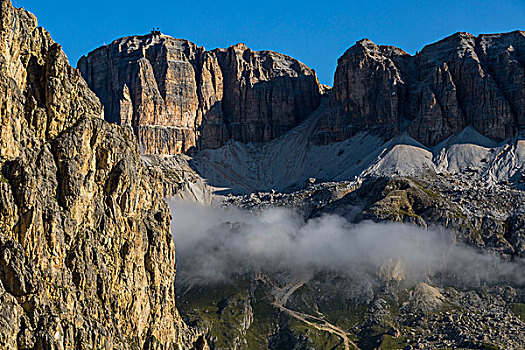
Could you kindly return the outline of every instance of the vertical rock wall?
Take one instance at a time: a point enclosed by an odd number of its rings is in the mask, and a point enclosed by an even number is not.
[[[399,49],[387,46],[379,46],[366,39],[358,42],[339,59],[335,77],[332,99],[334,104],[340,107],[341,113],[335,118],[326,118],[319,127],[319,139],[330,141],[344,139],[352,130],[345,130],[354,128],[354,132],[360,128],[380,128],[382,133],[388,136],[407,130],[411,136],[428,146],[435,145],[455,133],[461,132],[466,126],[472,126],[484,135],[496,140],[502,140],[512,136],[525,127],[525,32],[517,31],[509,33],[474,36],[467,33],[457,33],[436,43],[427,46],[413,57]]]
[[[0,349],[172,349],[190,346],[192,334],[186,331],[175,307],[175,250],[170,231],[170,213],[162,197],[162,188],[158,177],[143,166],[133,133],[104,121],[102,105],[77,71],[69,66],[66,56],[45,30],[37,26],[36,18],[25,10],[13,8],[9,0],[0,0],[0,7],[0,320]]]
[[[79,61],[78,66],[83,76],[105,106],[105,119],[118,124],[131,126],[138,137],[144,154],[177,154],[186,152],[192,148],[217,148],[232,140],[247,142],[262,142],[276,138],[295,126],[314,110],[320,104],[320,86],[314,71],[293,58],[270,51],[253,52],[242,43],[229,48],[207,51],[186,40],[176,39],[164,35],[153,34],[123,38],[92,52]]]

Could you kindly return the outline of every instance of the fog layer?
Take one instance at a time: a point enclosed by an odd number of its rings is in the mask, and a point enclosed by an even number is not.
[[[348,223],[342,216],[328,215],[306,221],[291,210],[280,208],[272,208],[254,212],[245,211],[235,208],[228,209],[208,207],[186,202],[170,203],[173,218],[172,229],[177,251],[178,281],[183,284],[207,284],[227,281],[236,276],[257,271],[295,277],[309,275],[324,271],[336,272],[342,276],[380,280],[404,280],[422,281],[430,279],[438,282],[474,285],[485,283],[502,282],[522,285],[525,281],[523,262],[504,263],[496,256],[481,252],[477,249],[456,242],[452,233],[445,230],[425,230],[409,224],[363,222],[357,225]]]

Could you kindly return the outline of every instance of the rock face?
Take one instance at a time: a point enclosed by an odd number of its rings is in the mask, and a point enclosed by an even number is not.
[[[359,41],[339,59],[335,75],[332,99],[342,112],[334,118],[326,118],[319,126],[318,138],[322,143],[344,139],[364,128],[379,128],[386,137],[407,130],[410,135],[427,146],[432,146],[471,125],[484,135],[496,140],[501,140],[515,135],[518,130],[525,128],[525,32],[516,31],[511,33],[474,36],[467,33],[458,33],[426,47],[414,57],[397,48],[377,45],[367,39]]]
[[[241,43],[226,49],[205,50],[188,41],[154,33],[149,35],[123,38],[94,51],[80,60],[78,66],[87,82],[104,104],[106,120],[132,127],[140,142],[142,154],[182,154],[194,147],[201,149],[221,147],[230,139],[245,142],[262,142],[272,140],[294,127],[319,106],[324,87],[319,84],[314,71],[292,58],[271,51],[253,52]],[[377,45],[367,39],[359,41],[339,59],[331,95],[332,104],[338,112],[328,114],[321,118],[315,136],[316,142],[323,144],[347,139],[363,129],[374,130],[387,139],[405,131],[426,146],[433,146],[470,125],[482,134],[495,140],[502,140],[525,128],[525,32],[516,32],[475,36],[467,33],[458,33],[426,47],[414,56],[394,47]]]
[[[105,122],[102,118],[102,108],[95,94],[91,92],[78,71],[69,66],[66,56],[45,30],[38,27],[34,16],[22,9],[14,9],[9,0],[1,0],[0,45],[0,305],[0,349],[128,349],[135,346],[142,349],[172,349],[179,345],[186,348],[182,323],[175,307],[175,251],[169,227],[170,213],[162,197],[160,182],[142,164],[133,134],[121,127]]]
[[[284,55],[269,51],[253,52],[242,43],[226,49],[205,50],[186,40],[176,39],[156,33],[148,35],[122,38],[98,49],[79,60],[78,67],[88,84],[101,100],[105,108],[105,117],[108,121],[132,127],[139,140],[143,154],[177,154],[186,152],[194,147],[203,149],[221,147],[227,140],[236,140],[244,142],[261,142],[276,138],[295,126],[314,110],[320,103],[321,87],[313,70],[296,60]]]

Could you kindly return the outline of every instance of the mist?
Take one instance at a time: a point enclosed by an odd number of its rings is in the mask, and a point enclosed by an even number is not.
[[[446,230],[426,230],[410,224],[364,222],[359,224],[351,224],[341,216],[326,215],[306,221],[292,210],[281,208],[270,208],[254,211],[247,211],[236,208],[217,208],[185,202],[170,203],[172,215],[172,232],[177,252],[177,279],[179,284],[186,285],[224,283],[238,276],[257,271],[284,276],[291,279],[308,278],[319,272],[334,272],[338,275],[360,280],[399,280],[444,282],[472,286],[497,282],[518,285],[525,284],[524,261],[504,262],[497,256],[482,252],[475,248],[456,242],[454,234]]]

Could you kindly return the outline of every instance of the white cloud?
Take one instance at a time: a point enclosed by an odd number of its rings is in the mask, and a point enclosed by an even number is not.
[[[342,216],[326,215],[306,222],[291,210],[280,208],[271,208],[253,212],[232,208],[228,209],[211,207],[185,202],[169,203],[173,214],[172,231],[177,248],[178,280],[182,283],[213,283],[228,280],[234,276],[259,270],[270,273],[283,273],[291,277],[323,271],[333,271],[352,278],[367,278],[371,280],[399,276],[416,281],[431,279],[459,284],[472,285],[495,282],[525,283],[524,262],[503,263],[498,257],[481,252],[472,247],[456,244],[450,231],[424,230],[416,226],[404,224],[363,222],[357,225],[348,223]]]

